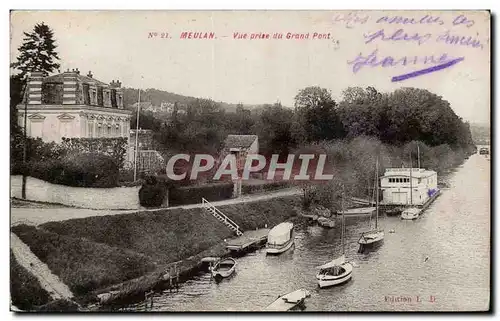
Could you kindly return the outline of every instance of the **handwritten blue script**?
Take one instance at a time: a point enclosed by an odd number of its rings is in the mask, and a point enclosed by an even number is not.
[[[443,33],[437,36],[436,41],[436,42],[441,43],[446,43],[444,44],[463,46],[474,48],[479,48],[483,50],[484,46],[481,41],[477,38],[471,36],[467,36],[455,35],[451,33],[452,32],[448,30]]]
[[[395,57],[390,55],[386,56],[378,56],[378,48],[368,55],[364,55],[363,53],[359,53],[357,57],[350,61],[347,61],[347,64],[352,65],[353,73],[356,73],[364,67],[391,67],[412,65],[429,64],[433,64],[433,65],[445,63],[455,59],[454,57],[450,57],[447,53],[445,53],[439,56],[432,55],[420,56],[409,56]]]
[[[425,15],[419,19],[412,18],[408,18],[403,16],[384,16],[376,20],[376,23],[400,24],[406,25],[411,24],[436,24],[443,25],[444,21],[438,16]]]
[[[364,24],[369,20],[370,16],[362,13],[352,12],[348,12],[350,13],[342,13],[335,16],[333,20],[334,23],[344,23],[346,28],[350,29],[354,28],[357,24]]]
[[[393,32],[390,31],[386,33],[384,29],[382,29],[371,33],[364,34],[365,44],[367,44],[378,39],[385,41],[406,41],[410,42],[415,41],[420,45],[424,43],[429,40],[433,36],[429,33],[424,34],[414,33],[407,34],[403,29],[399,29]]]
[[[444,69],[452,66],[464,60],[463,56],[462,58],[457,58],[445,63],[427,68],[420,70],[408,73],[398,76],[396,76],[392,78],[392,82],[402,81],[411,78],[423,75],[429,73]]]

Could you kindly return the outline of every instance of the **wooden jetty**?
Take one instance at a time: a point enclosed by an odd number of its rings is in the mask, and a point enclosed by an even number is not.
[[[416,206],[419,207],[421,209],[421,213],[429,207],[441,193],[441,192],[442,191],[438,190],[422,205],[420,206]]]
[[[227,241],[226,248],[231,251],[235,251],[238,252],[256,248],[262,245],[267,241],[267,237],[270,229],[266,228],[262,228],[264,229],[260,229],[249,231],[245,231],[241,236],[231,239]]]

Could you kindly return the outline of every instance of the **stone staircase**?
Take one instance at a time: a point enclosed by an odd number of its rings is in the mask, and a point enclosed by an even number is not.
[[[243,235],[243,232],[237,224],[229,218],[213,205],[204,198],[202,198],[202,203],[205,209],[206,210],[213,216],[221,222],[228,228],[234,232],[237,236],[239,236]]]

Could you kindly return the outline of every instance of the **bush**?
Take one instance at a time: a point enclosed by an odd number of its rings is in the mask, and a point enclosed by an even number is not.
[[[152,184],[147,184],[143,185],[139,191],[139,195],[140,205],[146,207],[160,207],[163,203],[167,190],[164,185],[160,183]]]
[[[172,206],[192,204],[200,203],[203,197],[204,198],[209,201],[216,201],[228,199],[232,197],[233,191],[233,183],[232,182],[228,183],[217,183],[202,185],[193,186],[189,186],[174,188],[170,189],[169,194],[169,205]]]
[[[72,153],[76,152],[80,152],[95,154],[103,154],[112,158],[120,168],[122,166],[125,160],[127,145],[127,138],[119,137],[114,137],[112,138],[63,138],[62,140],[61,147],[68,152]]]
[[[112,157],[101,154],[91,153],[68,154],[61,159],[52,159],[40,162],[31,162],[26,174],[52,183],[78,187],[115,187],[118,185],[119,167]]]
[[[274,182],[270,182],[261,184],[249,184],[247,185],[243,184],[242,187],[242,194],[250,194],[268,191],[270,191],[282,189],[289,187],[292,185],[290,182],[282,181],[278,181]]]
[[[50,299],[50,295],[42,287],[35,277],[17,262],[12,252],[10,254],[10,284],[12,304],[22,310],[29,311],[34,310],[36,306],[46,304]]]

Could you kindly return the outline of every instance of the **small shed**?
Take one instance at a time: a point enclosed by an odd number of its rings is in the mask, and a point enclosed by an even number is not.
[[[222,159],[229,154],[234,154],[236,157],[238,168],[243,169],[247,155],[252,154],[258,154],[259,150],[258,137],[257,135],[228,135],[224,142],[224,145],[222,153]]]

